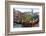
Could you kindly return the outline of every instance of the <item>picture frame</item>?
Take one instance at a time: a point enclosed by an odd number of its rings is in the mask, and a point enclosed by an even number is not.
[[[5,29],[6,34],[8,36],[8,35],[21,35],[21,34],[37,34],[37,33],[44,33],[45,32],[45,3],[35,3],[35,2],[23,2],[23,1],[5,1],[5,26],[6,28]],[[39,19],[40,19],[41,23],[40,23],[41,25],[40,26],[41,26],[41,28],[39,27],[39,29],[38,28],[33,28],[37,30],[33,30],[32,28],[31,29],[30,28],[24,28],[23,27],[16,30],[15,28],[15,31],[14,30],[12,31],[11,24],[13,24],[12,20],[13,20],[13,14],[12,13],[14,12],[10,10],[13,10],[13,7],[15,7],[16,10],[17,4],[19,6],[20,5],[22,7],[21,5],[23,5],[25,11],[25,6],[27,11],[27,7],[28,7],[29,11],[31,10],[29,8],[31,8],[32,7],[33,8],[34,7],[34,8],[42,8],[40,11],[41,11],[41,14],[40,14],[41,15]],[[24,10],[21,7],[22,11]],[[9,22],[11,21],[12,23]],[[22,29],[24,29],[23,31]],[[38,6],[41,6],[41,7]],[[10,7],[12,7],[10,8]],[[19,8],[20,9],[20,7]],[[12,26],[13,27],[13,25]],[[16,7],[15,6],[16,6]],[[35,6],[35,7],[34,7]],[[10,12],[11,11],[11,12]],[[12,13],[11,12],[12,12]],[[11,14],[10,14],[11,13]],[[11,14],[12,14],[12,15]],[[42,14],[42,15],[41,14]],[[12,16],[12,17],[11,16]],[[41,18],[42,17],[42,18]],[[39,30],[40,29],[40,30]],[[20,31],[21,30],[21,31]],[[31,30],[31,31],[30,31]]]

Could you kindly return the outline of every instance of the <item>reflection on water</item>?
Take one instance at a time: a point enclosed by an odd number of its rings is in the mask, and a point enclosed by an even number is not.
[[[21,24],[14,23],[13,28],[20,28],[25,27]],[[39,27],[39,24],[37,24],[33,27]],[[29,26],[32,27],[32,25]]]
[[[14,26],[13,27],[15,28],[20,27],[18,28],[22,27],[22,24],[20,24],[14,23]]]

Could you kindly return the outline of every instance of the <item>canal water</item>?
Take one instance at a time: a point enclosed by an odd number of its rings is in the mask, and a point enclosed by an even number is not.
[[[14,23],[13,28],[22,28],[22,24],[20,24]],[[33,27],[39,27],[39,24],[37,24]]]

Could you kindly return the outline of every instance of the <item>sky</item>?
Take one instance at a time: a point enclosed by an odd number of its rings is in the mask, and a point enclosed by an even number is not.
[[[39,12],[39,9],[38,8],[21,8],[18,7],[14,9],[17,10],[18,10],[22,12],[22,13],[25,12],[31,12],[32,10],[33,9],[33,13],[38,12]]]

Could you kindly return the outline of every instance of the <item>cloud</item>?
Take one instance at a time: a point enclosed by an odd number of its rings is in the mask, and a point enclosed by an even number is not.
[[[21,8],[17,7],[19,8],[15,8],[15,10],[18,10],[22,12],[22,13],[25,12],[31,12],[32,10],[33,9],[34,14],[35,12],[39,12],[39,9],[38,8]]]

